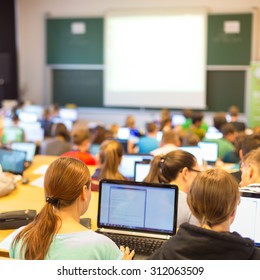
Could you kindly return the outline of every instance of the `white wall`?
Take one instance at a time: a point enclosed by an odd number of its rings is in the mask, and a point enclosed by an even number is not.
[[[254,21],[253,42],[252,61],[260,60],[260,23],[260,0],[204,0],[148,0],[17,0],[17,14],[18,20],[17,24],[18,38],[18,55],[20,96],[26,100],[30,100],[35,103],[46,105],[50,104],[50,98],[51,94],[50,89],[50,72],[45,63],[45,40],[44,19],[47,15],[54,17],[89,17],[104,16],[107,10],[117,8],[174,7],[207,7],[210,13],[229,13],[254,12]]]

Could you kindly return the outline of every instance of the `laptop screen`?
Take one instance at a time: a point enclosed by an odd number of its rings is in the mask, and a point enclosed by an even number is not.
[[[25,167],[26,153],[27,152],[12,150],[0,149],[0,163],[4,172],[10,172],[14,174],[18,174],[22,175],[23,172]]]
[[[135,171],[134,181],[141,182],[143,181],[148,174],[150,169],[150,162],[144,161],[142,162],[135,162],[135,168],[134,173]]]
[[[11,144],[11,148],[12,150],[25,151],[26,153],[26,161],[28,162],[32,162],[36,151],[36,144],[32,142],[14,142]]]
[[[236,216],[234,221],[231,227],[231,231],[235,231],[244,237],[248,237],[253,240],[258,248],[260,245],[260,193],[248,192],[241,192],[240,204],[238,206]]]
[[[5,127],[3,130],[2,138],[2,142],[4,145],[9,144],[14,141],[23,141],[23,137],[24,137],[22,128],[16,127]]]
[[[202,166],[203,164],[202,150],[201,149],[199,146],[182,146],[178,148],[185,151],[186,151],[192,154],[193,154],[196,159],[198,163],[198,165]]]
[[[214,142],[199,142],[198,145],[201,149],[202,153],[203,160],[209,163],[215,163],[217,161],[218,157],[218,143]]]
[[[166,185],[151,183],[131,182],[127,181],[105,180],[101,180],[100,183],[99,204],[98,213],[98,227],[101,228],[137,231],[151,233],[159,233],[172,235],[176,233],[177,206],[178,196],[178,188],[174,185]]]
[[[119,168],[119,170],[123,176],[131,180],[133,180],[135,175],[134,171],[135,167],[135,162],[146,161],[151,161],[153,158],[153,156],[148,154],[124,154],[121,161]]]

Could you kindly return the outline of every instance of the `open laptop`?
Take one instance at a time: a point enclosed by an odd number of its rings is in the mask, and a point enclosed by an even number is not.
[[[3,145],[7,145],[15,141],[19,142],[23,141],[24,137],[24,133],[22,129],[18,127],[12,126],[8,127],[4,127],[2,135],[2,143]]]
[[[10,172],[17,175],[22,175],[25,168],[26,155],[26,151],[10,150],[0,148],[0,163],[4,172]]]
[[[231,226],[231,231],[235,231],[244,237],[247,237],[254,240],[256,246],[260,248],[260,185],[257,190],[247,190],[241,191],[240,203],[238,206],[236,216],[234,221]]]
[[[124,177],[130,180],[134,180],[134,176],[135,176],[134,172],[135,166],[135,162],[146,161],[151,161],[153,158],[153,156],[149,154],[124,154],[121,161],[119,168],[119,170]]]
[[[140,162],[135,162],[134,177],[134,181],[141,182],[143,181],[148,174],[150,170],[150,161],[142,161]]]
[[[135,250],[136,254],[134,259],[144,259],[151,255],[155,249],[151,243],[156,242],[160,248],[161,244],[176,233],[177,210],[178,198],[178,187],[175,185],[122,181],[116,180],[107,180],[105,179],[100,181],[99,190],[98,217],[98,228],[97,232],[107,235],[116,242],[118,246],[123,245]],[[148,252],[139,252],[138,245],[144,244]]]
[[[11,148],[12,150],[25,151],[26,153],[26,167],[28,167],[32,162],[34,158],[36,151],[36,143],[32,142],[14,142],[12,143],[11,144]]]
[[[192,154],[193,154],[197,161],[199,166],[203,166],[203,160],[202,151],[200,147],[198,146],[180,146],[179,149],[186,151]]]
[[[202,141],[198,143],[198,145],[201,149],[203,160],[209,165],[213,165],[213,167],[218,159],[218,143],[216,142],[204,142]]]

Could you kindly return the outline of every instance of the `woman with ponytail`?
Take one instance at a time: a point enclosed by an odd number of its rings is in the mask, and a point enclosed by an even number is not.
[[[150,170],[147,176],[144,180],[144,182],[163,183],[177,185],[179,189],[178,204],[177,227],[179,227],[181,223],[188,222],[194,224],[198,223],[196,219],[192,214],[187,204],[186,200],[189,189],[191,184],[198,173],[200,173],[199,167],[195,157],[191,154],[185,151],[181,150],[175,150],[166,154],[167,155],[156,156],[152,159]]]
[[[68,157],[60,157],[49,166],[44,177],[44,191],[46,203],[33,222],[24,227],[18,229],[10,249],[10,257],[18,259],[33,260],[53,259],[60,260],[96,260],[131,259],[133,256],[133,252],[130,253],[128,248],[122,252],[112,240],[100,234],[98,234],[80,224],[80,218],[87,210],[91,199],[90,180],[90,173],[87,166],[81,161],[77,159]]]
[[[98,164],[98,168],[97,168],[92,176],[92,180],[91,187],[92,191],[98,191],[99,180],[102,179],[126,180],[126,178],[120,173],[119,168],[124,152],[124,149],[121,143],[115,140],[105,140],[100,146],[98,155],[97,156]]]

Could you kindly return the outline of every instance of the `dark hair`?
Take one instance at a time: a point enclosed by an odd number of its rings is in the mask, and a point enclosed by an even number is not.
[[[260,134],[258,133],[250,135],[249,135],[245,137],[244,141],[242,142],[241,147],[243,155],[244,156],[249,152],[252,150],[256,149],[256,148],[260,147]]]
[[[221,128],[221,126],[227,123],[226,116],[227,115],[223,112],[217,112],[219,113],[215,113],[214,117],[213,115],[213,119],[214,127],[217,128],[219,131]]]
[[[69,141],[70,138],[69,131],[68,131],[66,126],[62,123],[54,123],[51,128],[51,137],[61,136],[62,137],[67,141]]]
[[[197,162],[195,157],[191,154],[185,151],[181,150],[176,150],[164,155],[154,157],[151,163],[150,171],[144,180],[144,182],[166,183],[170,183],[172,181],[177,177],[179,172],[186,167],[189,169],[194,168]]]

